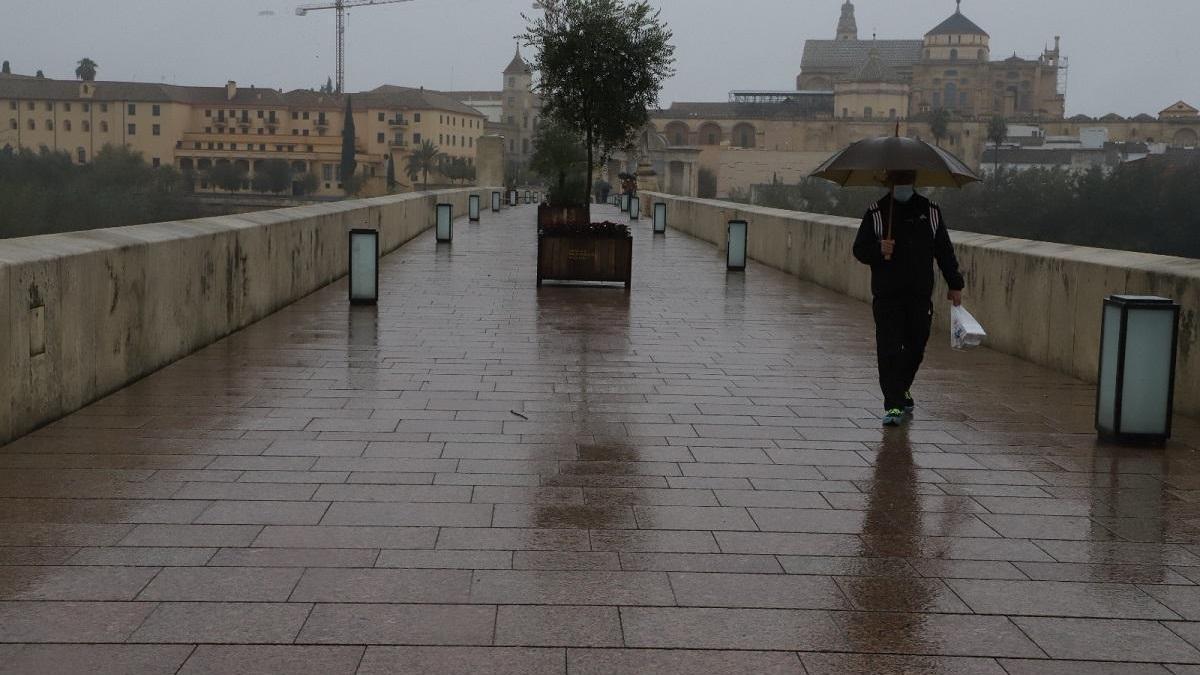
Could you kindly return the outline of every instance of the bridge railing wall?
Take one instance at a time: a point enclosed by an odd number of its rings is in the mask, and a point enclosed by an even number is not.
[[[1102,301],[1108,295],[1119,293],[1158,295],[1173,298],[1182,305],[1176,384],[1176,410],[1187,415],[1200,415],[1200,260],[999,237],[951,230],[956,250],[967,282],[964,303],[989,332],[986,346],[1095,383],[1098,366]],[[861,300],[870,300],[869,271],[853,259],[852,248],[859,221],[846,218],[742,205],[730,202],[644,193],[642,213],[649,214],[654,200],[668,203],[668,226],[724,248],[727,221],[735,219],[749,220],[748,254],[753,260]],[[947,291],[939,276],[935,299],[935,339],[948,333],[948,303],[941,301]]]
[[[469,194],[479,193],[488,204],[492,187],[407,194],[202,219],[0,240],[0,444],[78,409],[343,277],[348,269],[347,231],[359,227],[378,228],[383,252],[391,251],[434,225],[436,202],[452,202],[456,215],[466,213]]]

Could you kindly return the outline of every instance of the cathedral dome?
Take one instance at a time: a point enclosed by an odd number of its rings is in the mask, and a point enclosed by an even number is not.
[[[954,14],[927,33],[925,37],[938,36],[961,35],[972,35],[988,37],[988,33],[964,15],[961,11],[961,0],[959,0],[959,4]]]

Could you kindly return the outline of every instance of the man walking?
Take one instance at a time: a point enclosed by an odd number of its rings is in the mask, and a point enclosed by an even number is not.
[[[884,398],[883,426],[899,426],[906,415],[912,416],[915,406],[910,390],[920,367],[931,329],[934,280],[932,265],[935,259],[950,289],[948,299],[956,306],[960,305],[964,282],[940,208],[914,190],[915,172],[890,172],[888,182],[895,185],[894,198],[889,194],[873,204],[863,218],[853,249],[856,259],[871,267],[873,301],[880,385]],[[892,226],[888,234],[889,210]]]

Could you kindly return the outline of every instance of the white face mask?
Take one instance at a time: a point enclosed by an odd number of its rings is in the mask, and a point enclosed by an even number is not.
[[[906,203],[911,200],[915,193],[915,189],[913,185],[901,186],[897,185],[894,190],[895,199],[902,203]]]

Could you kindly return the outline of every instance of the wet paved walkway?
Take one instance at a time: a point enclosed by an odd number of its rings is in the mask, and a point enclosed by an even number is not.
[[[436,247],[429,232],[385,260],[381,307],[349,310],[340,283],[0,451],[0,643],[1,673],[748,673],[1200,673],[1197,665],[1096,666],[1080,659],[1198,665],[1200,652],[1200,433],[1186,420],[1169,452],[1096,448],[1091,430],[1091,388],[991,351],[952,353],[939,327],[917,394],[922,407],[912,428],[884,434],[878,427],[869,308],[761,266],[728,277],[714,248],[676,233],[653,239],[645,219],[636,227],[634,290],[534,287],[532,208],[519,208],[474,226],[459,222],[454,245]]]

